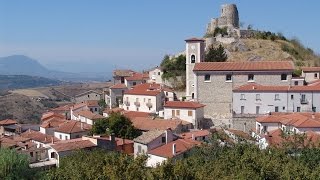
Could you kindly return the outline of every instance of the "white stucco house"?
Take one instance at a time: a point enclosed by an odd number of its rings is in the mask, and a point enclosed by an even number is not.
[[[69,120],[69,121],[61,125],[57,128],[55,129],[54,136],[55,137],[61,140],[65,140],[79,138],[83,136],[88,134],[91,128],[91,125],[86,124],[78,121],[73,120]]]
[[[316,80],[319,80],[320,72],[320,67],[302,67],[301,69],[302,71],[302,75],[300,75],[306,79],[304,80],[308,83]]]
[[[81,121],[79,122],[85,123],[91,125],[93,125],[95,122],[97,120],[105,118],[105,117],[99,114],[97,114],[87,110],[82,110],[84,111],[80,111],[76,113],[73,113],[77,115],[77,117],[73,120]]]
[[[186,101],[167,101],[164,106],[164,119],[179,119],[184,120],[193,124],[195,128],[199,128],[200,121],[204,119],[204,109],[205,105],[196,102]]]
[[[164,83],[162,78],[163,72],[162,68],[158,66],[156,67],[155,67],[149,70],[148,73],[149,77],[149,81],[147,82],[152,83],[162,84]]]

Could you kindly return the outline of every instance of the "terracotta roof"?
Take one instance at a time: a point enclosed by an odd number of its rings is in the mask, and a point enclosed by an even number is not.
[[[186,108],[195,109],[204,107],[205,105],[195,102],[187,101],[167,101],[164,105],[164,107],[173,108]]]
[[[237,88],[233,89],[233,92],[303,92],[316,91],[320,91],[320,86],[315,85],[299,86],[265,86],[254,83],[248,83]]]
[[[121,84],[120,83],[116,84],[110,87],[110,89],[127,89],[126,85],[125,84]]]
[[[42,128],[56,128],[60,126],[62,124],[68,121],[68,120],[60,118],[54,118],[56,117],[52,118],[43,122],[41,125]]]
[[[192,135],[193,136],[196,138],[197,137],[201,137],[208,136],[212,133],[209,132],[209,130],[195,130],[197,131],[193,131],[180,134],[180,137],[184,139],[192,139]]]
[[[54,141],[55,142],[60,141],[60,140],[51,135],[44,134],[38,131],[29,130],[25,132],[20,135],[25,138],[30,138],[32,140],[43,143],[51,143],[52,141],[52,137]]]
[[[147,132],[145,132],[141,135],[136,138],[134,138],[134,142],[137,142],[143,144],[147,144],[151,142],[166,132],[164,130],[160,130],[154,129],[156,130],[151,130]]]
[[[53,112],[54,111],[48,111],[50,112],[43,113],[41,119],[41,121],[45,121],[55,118],[65,119],[65,116],[61,114]]]
[[[79,139],[74,139],[61,141],[56,143],[50,146],[58,152],[71,151],[80,149],[91,148],[96,147],[97,145],[93,143],[89,140],[82,140],[82,138],[77,138]]]
[[[155,130],[156,129],[161,130],[172,129],[173,131],[177,129],[179,126],[180,125],[187,125],[192,123],[189,123],[189,122],[181,120],[171,120],[157,119],[159,118],[154,119],[147,117],[137,117],[130,119],[132,122],[134,127],[140,130],[145,131]]]
[[[1,120],[0,122],[0,126],[8,125],[17,124],[17,121],[10,119],[4,119],[6,120]]]
[[[142,84],[139,84],[135,86],[131,89],[128,90],[124,92],[124,94],[131,95],[142,95],[151,96],[155,96],[161,93],[162,92],[161,88],[159,84],[151,83],[146,83]]]
[[[305,72],[320,72],[320,67],[302,67],[301,70]]]
[[[79,103],[74,105],[70,108],[74,110],[82,108],[87,107],[87,104],[85,103]]]
[[[206,62],[196,63],[194,67],[193,71],[292,71],[294,70],[294,66],[292,61],[260,61],[258,62]]]
[[[6,137],[0,137],[1,148],[4,148],[2,147],[7,148],[11,148],[17,145],[16,141],[13,140],[13,139]]]
[[[309,112],[311,113],[276,113],[271,115],[259,117],[256,118],[256,121],[262,123],[280,123],[286,125],[290,125],[294,127],[301,128],[319,128],[320,126],[320,113],[313,113]]]
[[[105,117],[99,114],[93,113],[91,111],[85,110],[83,111],[81,111],[77,112],[78,115],[84,117],[89,118],[87,119],[95,120],[104,118]]]
[[[123,111],[124,111],[124,109],[117,107],[118,108],[113,108],[111,109],[107,108],[102,112],[110,114],[111,113],[118,113],[119,111],[119,113]]]
[[[185,40],[186,42],[193,41],[206,41],[202,38],[197,38],[193,37]]]
[[[150,151],[148,151],[148,154],[150,154],[162,157],[168,158],[172,158],[176,156],[184,153],[196,146],[201,145],[201,143],[200,142],[189,139],[178,139],[169,143],[154,149]],[[174,155],[173,153],[173,144],[177,145],[176,146],[176,150]]]
[[[128,81],[142,81],[149,78],[149,75],[148,74],[140,73],[132,73],[132,75],[124,78]]]
[[[116,76],[125,77],[128,76],[132,76],[130,75],[136,71],[124,69],[116,69],[118,70],[114,70],[113,73],[114,78]]]
[[[128,118],[131,119],[138,117],[149,117],[151,116],[150,113],[144,112],[130,111],[123,111],[123,112],[122,114]]]
[[[90,125],[83,123],[82,124],[83,128],[81,128],[81,122],[73,120],[70,120],[65,123],[61,125],[57,128],[55,130],[56,132],[60,132],[68,134],[74,133],[81,132],[89,131],[91,129],[91,125]]]

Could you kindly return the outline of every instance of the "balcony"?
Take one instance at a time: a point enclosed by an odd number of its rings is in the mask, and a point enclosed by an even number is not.
[[[140,102],[134,102],[134,105],[138,107],[140,107]]]
[[[303,104],[308,104],[308,101],[305,99],[300,99],[300,103]]]
[[[149,108],[152,108],[153,106],[153,104],[149,102],[147,104],[146,102],[146,106]]]
[[[130,106],[130,102],[128,101],[124,101],[124,105],[129,106]]]

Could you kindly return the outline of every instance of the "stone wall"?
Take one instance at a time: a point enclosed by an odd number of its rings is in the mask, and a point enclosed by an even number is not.
[[[244,131],[244,132],[248,132],[253,129],[255,128],[255,124],[256,122],[255,117],[245,117],[241,118],[232,118],[232,121],[231,128]]]

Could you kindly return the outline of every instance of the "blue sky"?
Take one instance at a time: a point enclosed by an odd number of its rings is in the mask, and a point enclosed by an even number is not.
[[[0,57],[15,54],[21,54],[29,56],[52,69],[56,69],[75,72],[83,71],[92,72],[103,72],[115,68],[131,68],[138,69],[147,68],[159,64],[164,54],[172,54],[183,51],[185,46],[184,39],[195,36],[199,37],[203,36],[207,24],[211,18],[219,16],[221,4],[230,3],[237,4],[240,16],[240,21],[245,23],[245,25],[252,24],[254,29],[269,30],[275,32],[281,32],[288,37],[298,37],[306,47],[310,47],[320,53],[320,38],[319,33],[320,1],[313,0],[306,3],[297,0],[239,1],[205,0],[194,1],[180,0],[163,0],[159,1],[141,0],[57,0],[30,0],[26,1],[16,0],[0,0]]]

